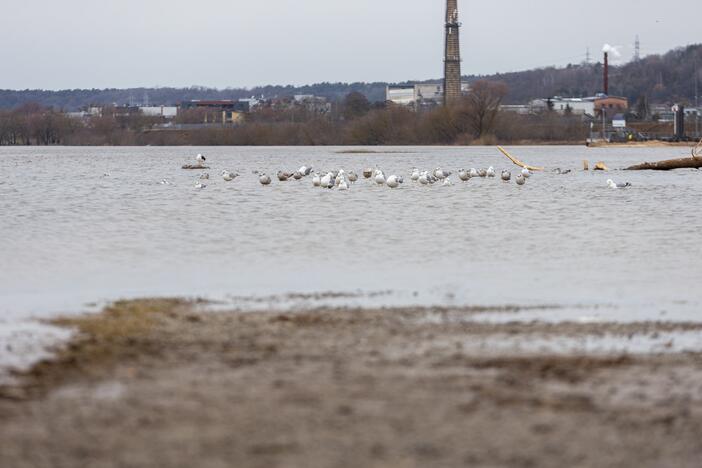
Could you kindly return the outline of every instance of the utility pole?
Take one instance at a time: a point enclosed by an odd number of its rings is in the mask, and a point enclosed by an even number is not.
[[[639,35],[636,35],[635,46],[634,61],[637,62],[640,60],[640,42]]]
[[[591,58],[590,49],[591,48],[587,47],[586,52],[586,57],[585,62],[588,66],[591,62]]]
[[[699,128],[699,121],[700,117],[699,112],[699,73],[697,55],[695,55],[694,60],[694,70],[695,78],[694,82],[695,86],[695,106],[696,110],[695,115],[695,125],[696,137],[698,138],[700,137]]]

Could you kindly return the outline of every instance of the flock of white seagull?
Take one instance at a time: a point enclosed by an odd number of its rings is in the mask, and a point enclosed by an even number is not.
[[[295,172],[278,171],[276,176],[279,181],[298,180],[312,176],[312,186],[343,191],[349,190],[354,183],[358,181],[359,177],[357,173],[353,171],[346,172],[342,169],[322,173],[313,171],[311,166],[302,166]],[[415,167],[412,171],[410,179],[424,186],[438,184],[445,186],[453,185],[451,180],[452,172],[439,168],[429,171],[422,171]],[[386,175],[381,169],[367,168],[362,171],[362,176],[366,179],[370,179],[378,185],[395,189],[401,186],[404,182],[403,176],[394,174]],[[486,169],[460,169],[457,173],[457,178],[466,183],[473,178],[495,178],[498,174],[492,166]],[[533,173],[528,168],[523,168],[514,179],[517,186],[523,186]],[[264,172],[254,171],[261,185],[266,187],[272,183],[272,178]],[[204,181],[210,178],[209,173],[203,172],[193,186],[197,189],[203,189],[207,187]],[[231,182],[241,175],[237,173],[222,169],[221,176],[224,181]],[[196,156],[196,165],[189,167],[195,169],[199,168],[206,169],[205,163],[206,159],[201,153]],[[630,187],[630,183],[616,183],[610,179],[606,181],[609,188],[619,189]],[[500,177],[502,181],[509,183],[512,179],[512,173],[507,170],[501,170]],[[171,185],[170,181],[163,179],[160,184]]]

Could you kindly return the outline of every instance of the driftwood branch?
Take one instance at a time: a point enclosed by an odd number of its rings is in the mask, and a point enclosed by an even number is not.
[[[695,158],[702,158],[702,139],[700,139],[700,140],[697,144],[692,150],[692,157]]]
[[[686,168],[702,168],[702,157],[690,157],[688,158],[682,158],[653,162],[647,162],[626,168],[626,170],[659,170],[663,171]]]
[[[520,167],[525,168],[531,171],[544,171],[544,167],[536,167],[528,165],[522,162],[508,153],[505,149],[500,146],[497,146],[498,150],[501,152],[516,165]]]

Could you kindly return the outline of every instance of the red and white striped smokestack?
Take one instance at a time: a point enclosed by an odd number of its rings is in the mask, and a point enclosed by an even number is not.
[[[604,52],[604,81],[603,79],[604,87],[604,94],[607,95],[609,94],[609,56],[608,52]]]

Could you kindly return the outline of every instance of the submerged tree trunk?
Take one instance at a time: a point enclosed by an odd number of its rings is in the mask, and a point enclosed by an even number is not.
[[[663,171],[686,168],[702,168],[702,157],[689,157],[687,158],[681,158],[656,162],[647,162],[626,168],[626,170],[661,170]]]

